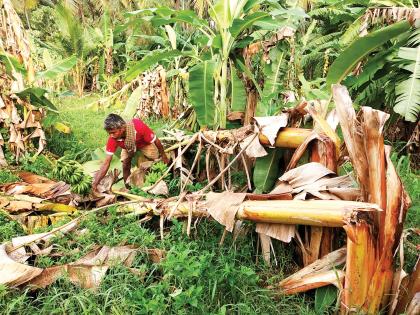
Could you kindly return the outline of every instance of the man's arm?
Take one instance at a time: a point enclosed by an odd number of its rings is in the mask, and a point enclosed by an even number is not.
[[[92,187],[95,192],[97,189],[97,187],[100,182],[104,177],[108,171],[112,159],[112,155],[107,155],[100,169],[95,175]]]
[[[159,152],[160,157],[161,155],[162,161],[166,164],[170,163],[169,162],[169,160],[165,153],[164,148],[162,144],[158,138],[156,136],[155,144]]]

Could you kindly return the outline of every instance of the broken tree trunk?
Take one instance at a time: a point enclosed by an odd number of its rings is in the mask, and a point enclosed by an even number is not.
[[[344,140],[358,180],[364,201],[377,204],[383,211],[379,211],[373,225],[377,230],[373,231],[365,225],[357,226],[352,229],[347,229],[348,241],[348,251],[347,270],[355,270],[346,272],[345,291],[342,302],[342,312],[354,311],[374,314],[387,307],[395,269],[393,258],[394,251],[399,242],[403,224],[407,210],[410,205],[410,200],[403,187],[390,158],[390,148],[385,147],[382,133],[385,122],[388,118],[388,114],[364,106],[357,116],[354,110],[351,99],[346,88],[340,85],[333,85],[333,95],[343,134]],[[351,294],[357,290],[358,294]]]
[[[246,220],[254,222],[267,223],[301,224],[315,226],[343,227],[350,222],[358,222],[362,220],[371,221],[380,209],[374,204],[360,202],[339,200],[309,200],[305,201],[297,200],[271,200],[261,201],[249,200],[238,204],[236,208],[227,205],[234,213],[231,219]],[[144,214],[148,213],[167,216],[172,212],[172,216],[177,217],[184,217],[191,215],[194,217],[205,216],[209,216],[212,211],[208,207],[206,201],[198,201],[192,212],[190,208],[190,202],[186,201],[182,202],[174,201],[165,202],[161,199],[156,201],[142,201],[122,206],[125,210],[121,211],[133,212],[139,214]],[[213,209],[216,211],[224,212],[225,209]]]
[[[292,294],[306,291],[327,285],[333,284],[334,285],[341,289],[344,278],[344,272],[338,268],[346,262],[346,248],[342,248],[328,254],[321,259],[315,261],[309,265],[283,280],[275,286],[280,288],[284,294]]]
[[[237,218],[241,220],[247,220],[255,222],[270,223],[297,224],[327,227],[342,227],[348,222],[352,220],[358,220],[363,217],[368,216],[377,212],[379,208],[372,204],[338,200],[334,201],[328,200],[309,200],[305,201],[295,200],[280,200],[276,201],[245,201],[240,207],[237,214]]]
[[[332,252],[333,233],[333,229],[329,227],[310,227],[309,240],[306,238],[306,246],[308,249],[308,255],[303,255],[305,266],[311,264],[316,260],[331,252]],[[322,136],[321,139],[314,139],[310,146],[311,161],[320,163],[335,173],[337,173],[337,160],[335,144],[328,136]]]

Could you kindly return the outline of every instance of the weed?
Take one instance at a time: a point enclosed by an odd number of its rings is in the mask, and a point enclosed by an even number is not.
[[[8,183],[12,182],[16,182],[21,181],[19,177],[15,175],[12,171],[8,170],[9,169],[2,168],[0,171],[0,184]]]
[[[418,228],[420,225],[420,173],[411,167],[409,157],[405,156],[398,156],[395,152],[391,157],[391,158],[402,181],[407,192],[411,198],[412,204],[407,213],[404,227],[405,229],[414,228]],[[414,233],[410,233],[407,237],[404,243],[405,262],[405,266],[406,271],[411,272],[418,258],[418,251],[415,246],[415,245],[420,243],[420,236]]]
[[[10,220],[0,209],[0,243],[11,240],[11,238],[24,234],[24,232],[22,228],[17,221],[13,220]]]
[[[44,155],[35,155],[31,156],[30,154],[26,154],[22,156],[22,157],[19,161],[19,168],[22,170],[30,172],[37,174],[41,174],[44,176],[50,177],[50,173],[52,169],[52,165],[49,159],[49,158]]]
[[[165,259],[158,263],[153,263],[141,251],[136,257],[132,265],[145,276],[135,276],[124,266],[112,266],[96,291],[82,289],[70,283],[66,277],[61,278],[47,288],[35,292],[14,290],[0,287],[0,306],[3,314],[90,314],[94,313],[105,314],[221,314],[231,313],[252,314],[293,314],[300,311],[301,303],[311,304],[311,300],[304,300],[298,296],[293,297],[275,296],[273,292],[262,288],[265,282],[258,274],[258,270],[267,269],[263,266],[256,266],[252,254],[255,250],[256,242],[253,234],[239,239],[234,244],[231,237],[227,238],[223,246],[217,244],[223,229],[217,223],[204,221],[193,228],[191,237],[185,236],[183,222],[174,221],[166,230],[164,239],[158,241],[154,233],[157,222],[153,220],[145,225],[139,225],[135,216],[122,216],[113,208],[103,214],[88,215],[80,224],[79,230],[84,233],[71,233],[57,237],[52,241],[63,257],[38,258],[35,262],[38,267],[46,267],[75,261],[100,244],[112,246],[127,244],[133,244],[143,248],[157,247],[166,250],[167,254]],[[283,263],[293,263],[290,259],[285,257]]]

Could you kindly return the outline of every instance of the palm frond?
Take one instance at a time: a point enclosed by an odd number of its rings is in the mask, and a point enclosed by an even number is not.
[[[75,55],[81,56],[84,52],[84,46],[85,32],[81,23],[75,14],[68,7],[61,4],[58,4],[55,9],[56,17],[56,22],[58,27],[58,31],[62,34],[62,38],[57,44],[57,46],[61,46],[62,50],[66,51],[68,55],[77,54]]]
[[[389,76],[383,76],[376,80],[369,81],[363,89],[357,89],[357,96],[355,99],[355,103],[364,106],[368,106],[377,107],[377,102],[381,103],[383,98],[383,92],[389,80]],[[379,104],[382,105],[384,104]]]
[[[303,58],[301,60],[302,68],[305,68],[309,66],[313,66],[319,63],[323,63],[324,59],[324,52],[316,51],[315,51],[301,57]]]
[[[352,18],[352,14],[343,9],[336,8],[332,7],[324,7],[320,8],[317,8],[308,13],[311,17],[325,20],[329,20],[334,18],[343,17]]]
[[[326,46],[324,45],[329,43],[332,44],[332,42],[337,43],[337,37],[342,33],[340,32],[335,32],[329,34],[318,37],[314,39],[311,39],[306,48],[306,50],[307,50],[311,51],[316,50],[318,51],[323,50],[318,47],[323,46],[323,48],[329,48],[332,46]]]
[[[348,45],[354,40],[359,37],[360,31],[362,24],[362,19],[358,18],[351,24],[349,26],[346,30],[342,35],[339,41],[341,47],[344,47]]]

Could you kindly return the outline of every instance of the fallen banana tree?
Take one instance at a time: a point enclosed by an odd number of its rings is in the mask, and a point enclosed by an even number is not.
[[[341,313],[359,312],[374,314],[387,307],[390,313],[403,310],[416,309],[418,302],[416,295],[418,267],[408,281],[402,281],[403,270],[395,271],[394,254],[399,244],[405,217],[410,201],[390,159],[390,148],[384,145],[382,130],[387,117],[385,113],[364,107],[357,116],[346,90],[343,86],[334,86],[333,93],[337,115],[333,120],[340,120],[346,147],[355,172],[355,178],[349,175],[337,176],[340,142],[334,131],[336,124],[328,122],[316,107],[308,107],[307,111],[315,122],[313,130],[288,128],[288,115],[255,118],[259,130],[251,126],[231,131],[202,131],[191,136],[176,133],[171,135],[178,143],[167,149],[178,151],[173,163],[157,182],[146,190],[153,193],[172,167],[180,169],[182,188],[199,172],[199,158],[205,154],[208,184],[197,192],[188,194],[183,188],[179,196],[166,199],[151,199],[120,192],[115,193],[135,201],[117,207],[122,214],[142,216],[142,222],[159,215],[162,239],[165,219],[180,217],[187,218],[187,235],[190,231],[193,218],[211,217],[226,227],[226,231],[235,232],[240,221],[256,222],[256,231],[259,235],[264,259],[269,262],[273,238],[289,243],[293,237],[301,248],[305,268],[276,285],[284,293],[291,294],[333,284],[340,289]],[[267,153],[262,145],[277,146],[296,149],[290,159],[285,173],[278,178],[275,188],[268,194],[232,193],[230,183],[230,167],[242,161],[248,180],[248,191],[252,189],[246,158],[257,158]],[[347,238],[346,248],[334,251],[333,238],[343,227]],[[184,169],[183,156],[193,144],[198,144],[190,169]],[[30,238],[27,242],[9,248],[8,253],[13,253],[37,241]],[[223,193],[206,193],[217,181]],[[310,154],[309,163],[297,166],[307,150]],[[6,186],[13,190],[18,186]],[[60,232],[59,228],[49,235]],[[218,172],[213,168],[217,162]]]
[[[211,194],[209,200],[201,200],[203,196],[190,196],[189,201],[182,202],[162,200],[144,201],[138,201],[119,206],[119,211],[128,212],[139,215],[158,215],[162,217],[204,217],[211,216],[228,227],[235,219],[257,222],[332,226],[341,227],[347,225],[353,225],[362,222],[370,222],[380,209],[376,205],[351,201],[340,201],[328,202],[320,200],[303,201],[281,200],[255,201],[257,200],[239,201],[246,199],[246,194],[238,194],[226,192],[221,194]],[[48,233],[37,234],[23,237],[2,248],[0,264],[4,265],[0,272],[0,283],[19,286],[26,283],[44,286],[50,283],[43,280],[39,283],[30,281],[44,272],[49,273],[53,271],[44,271],[38,268],[27,266],[16,260],[26,255],[25,246],[47,241],[55,234],[65,232],[69,232],[76,227],[80,217]],[[14,270],[19,270],[12,279],[3,273],[9,272],[10,268]],[[65,269],[61,268],[53,270],[57,274],[54,279],[70,268]],[[220,203],[215,203],[214,200],[223,200],[224,207],[220,208]],[[23,251],[22,255],[17,255],[18,251]],[[33,275],[28,278],[27,273]]]
[[[382,133],[384,125],[390,115],[364,106],[357,116],[345,86],[335,85],[333,89],[333,95],[347,149],[356,174],[364,201],[377,204],[383,211],[377,212],[373,227],[365,222],[361,222],[346,230],[348,235],[346,276],[342,301],[342,312],[361,312],[374,314],[387,307],[390,299],[395,297],[398,288],[391,289],[395,270],[394,253],[399,244],[406,213],[411,203],[410,199],[404,189],[390,158],[391,148],[384,145],[384,141]]]

